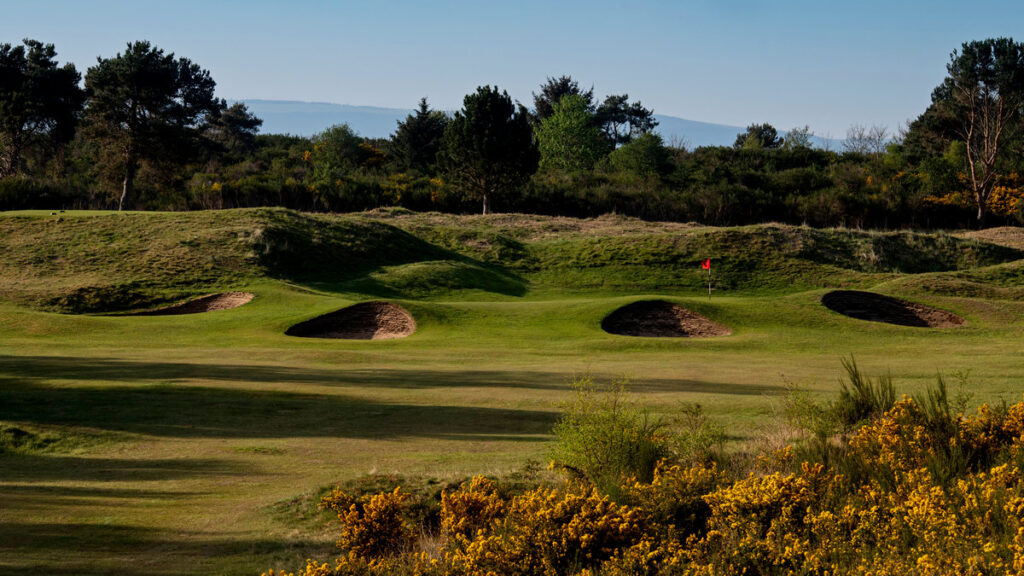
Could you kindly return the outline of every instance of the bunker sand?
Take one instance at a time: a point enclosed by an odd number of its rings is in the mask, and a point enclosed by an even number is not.
[[[311,338],[323,338],[373,340],[399,338],[411,335],[416,329],[415,321],[409,312],[402,307],[395,304],[384,302],[364,302],[294,325],[286,331],[286,335]]]
[[[613,334],[644,337],[705,337],[722,336],[732,334],[730,329],[696,313],[666,301],[655,300],[634,302],[616,310],[602,320],[602,329]]]
[[[849,317],[862,320],[914,327],[939,328],[949,328],[963,326],[966,322],[963,318],[950,312],[884,295],[869,292],[848,290],[840,290],[827,293],[821,299],[821,303],[829,309]]]
[[[207,295],[182,303],[166,307],[129,314],[131,316],[155,316],[178,315],[202,313],[236,308],[248,303],[254,298],[254,294],[245,292],[227,292]]]

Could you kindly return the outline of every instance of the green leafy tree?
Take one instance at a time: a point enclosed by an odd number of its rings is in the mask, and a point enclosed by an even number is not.
[[[483,86],[465,97],[463,109],[457,112],[445,132],[439,156],[452,188],[481,201],[484,214],[490,213],[492,199],[497,195],[511,193],[521,188],[538,168],[539,156],[527,110],[521,105],[514,104],[506,92],[499,92],[497,87]]]
[[[984,226],[988,210],[988,202],[996,183],[996,167],[1004,143],[1016,136],[1021,127],[1024,114],[1024,44],[1015,42],[1010,38],[999,38],[964,43],[959,51],[954,50],[947,68],[948,77],[933,91],[932,101],[942,114],[952,118],[956,137],[965,144],[968,176],[979,224]]]
[[[783,146],[783,140],[778,134],[777,130],[771,124],[765,123],[763,124],[752,124],[747,127],[746,131],[738,134],[733,146],[737,149],[746,148],[763,149],[774,149]]]
[[[663,175],[671,169],[670,155],[669,150],[665,147],[661,136],[654,133],[647,133],[639,136],[631,142],[620,147],[610,154],[609,163],[618,171],[644,178]]]
[[[554,104],[552,113],[536,126],[536,135],[540,156],[540,167],[547,169],[551,168],[572,171],[588,170],[607,151],[607,145],[600,132],[595,125],[586,100],[579,95],[566,95]]]
[[[26,148],[39,140],[58,145],[66,144],[73,137],[78,116],[84,101],[84,93],[79,86],[81,77],[73,64],[58,65],[54,46],[25,38],[22,45],[0,44],[0,177],[6,177],[21,171],[23,154]]]
[[[595,109],[593,88],[584,92],[577,82],[569,76],[561,76],[557,78],[550,77],[542,84],[540,93],[533,93],[534,105],[534,121],[538,123],[546,119],[554,113],[554,106],[563,98],[567,96],[577,96],[584,100],[586,111],[593,116]]]
[[[310,185],[317,191],[323,193],[339,186],[353,170],[359,167],[365,150],[361,146],[363,139],[347,124],[334,125],[315,135],[311,139],[312,148],[305,156],[311,167],[308,177]]]
[[[398,122],[397,131],[392,135],[388,148],[398,169],[403,170],[412,170],[424,173],[431,172],[435,165],[443,136],[450,120],[446,114],[440,111],[430,110],[426,98],[421,98],[416,114],[411,114],[403,121]]]
[[[133,193],[134,181],[141,161],[167,162],[183,158],[195,149],[205,120],[219,112],[224,103],[214,97],[215,84],[209,73],[187,59],[168,54],[144,41],[129,43],[127,49],[113,58],[98,59],[98,63],[87,71],[85,79],[88,97],[86,115],[91,136],[101,143],[109,158],[116,161],[123,176],[118,209],[122,209]]]
[[[609,142],[616,146],[627,143],[637,136],[650,132],[658,125],[658,121],[653,117],[653,110],[647,109],[642,106],[641,102],[629,103],[628,94],[607,96],[603,103],[596,110],[596,121]]]

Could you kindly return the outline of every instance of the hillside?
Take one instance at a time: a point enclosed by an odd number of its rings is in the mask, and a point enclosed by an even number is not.
[[[770,225],[723,228],[652,222],[612,216],[584,220],[522,215],[459,216],[391,210],[341,215],[305,214],[279,208],[181,213],[71,213],[56,217],[44,214],[8,213],[0,219],[0,297],[38,308],[69,312],[108,312],[150,306],[213,290],[238,288],[255,281],[283,281],[330,293],[427,299],[445,297],[458,290],[465,297],[544,298],[564,292],[700,294],[707,288],[699,262],[711,257],[717,291],[786,293],[820,287],[858,287],[889,280],[903,280],[916,289],[949,293],[952,285],[973,283],[1007,287],[1001,295],[1016,298],[1022,273],[1020,248],[939,233],[885,233]]]
[[[368,106],[358,106],[320,102],[247,99],[241,101],[257,116],[263,120],[261,132],[267,134],[287,134],[310,136],[322,131],[332,125],[346,123],[362,136],[369,138],[388,138],[395,130],[397,123],[413,113],[414,109],[387,108]],[[692,120],[656,113],[655,118],[659,124],[655,130],[670,144],[685,145],[690,148],[702,146],[731,146],[735,141],[737,134],[744,131],[745,127],[733,126]],[[814,144],[819,147],[840,148],[842,142],[819,137],[812,137]]]

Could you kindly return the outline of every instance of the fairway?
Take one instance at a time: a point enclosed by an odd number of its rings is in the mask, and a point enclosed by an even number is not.
[[[465,217],[395,213],[329,217],[278,211],[229,211],[179,215],[65,215],[59,225],[45,213],[1,216],[0,311],[0,422],[53,441],[0,455],[0,574],[254,574],[332,555],[333,537],[317,520],[310,493],[371,472],[450,478],[515,471],[532,459],[545,462],[550,431],[574,375],[591,374],[601,381],[627,376],[631,390],[656,411],[669,412],[684,401],[701,403],[739,447],[775,417],[779,398],[793,384],[829,397],[837,390],[841,358],[853,356],[867,375],[891,373],[899,393],[915,393],[942,376],[967,373],[973,403],[1020,400],[1024,375],[1024,301],[1020,289],[1021,254],[1013,249],[947,235],[881,235],[772,226],[722,229],[611,219],[586,221],[522,216]],[[375,341],[285,336],[292,325],[371,299],[399,304],[415,319],[415,331],[405,337]],[[647,338],[606,333],[601,321],[620,307],[644,300],[665,300],[723,325],[731,334],[704,338]],[[834,287],[875,291],[952,312],[967,322],[955,328],[924,328],[858,320],[827,309],[819,300]],[[248,291],[256,297],[235,309],[169,316],[108,315],[224,290]],[[699,262],[712,257],[718,290],[708,299]],[[88,295],[122,295],[117,310],[101,311]],[[860,256],[864,242],[875,247],[871,257]]]

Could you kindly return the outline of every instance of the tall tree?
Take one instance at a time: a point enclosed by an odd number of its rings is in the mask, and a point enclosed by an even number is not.
[[[577,96],[583,99],[587,112],[593,115],[596,111],[593,88],[584,92],[577,82],[569,76],[561,76],[557,78],[548,77],[545,83],[541,85],[541,93],[532,93],[534,101],[534,120],[537,124],[550,116],[554,113],[554,107],[564,96]]]
[[[185,58],[175,58],[173,53],[168,54],[144,41],[129,43],[124,53],[108,59],[98,59],[98,63],[87,71],[85,79],[88,96],[86,114],[90,131],[119,161],[123,177],[118,209],[123,209],[125,202],[132,194],[135,177],[140,161],[181,157],[194,148],[204,121],[218,113],[224,104],[214,97],[215,84],[209,73]]]
[[[411,114],[403,121],[399,121],[397,129],[391,138],[388,148],[398,168],[402,170],[413,170],[423,173],[431,171],[436,163],[438,153],[445,130],[450,120],[446,114],[440,111],[430,110],[426,98],[421,98],[416,114]]]
[[[465,96],[463,109],[457,112],[445,132],[439,157],[453,187],[482,202],[483,214],[489,213],[491,200],[498,194],[519,190],[538,168],[539,154],[534,140],[528,112],[522,105],[514,104],[506,92],[499,92],[497,87],[482,86],[475,93]]]
[[[542,168],[552,168],[573,171],[590,169],[608,148],[598,129],[594,124],[593,117],[584,98],[577,95],[566,95],[554,104],[552,114],[540,122],[535,130]]]
[[[999,159],[1002,144],[1016,135],[1021,128],[1024,111],[1024,44],[1015,42],[1010,38],[999,38],[964,43],[959,51],[954,50],[947,68],[948,77],[933,91],[932,101],[940,111],[954,119],[956,137],[965,144],[967,170],[979,225],[984,226],[988,210],[988,202],[996,183],[996,164]]]
[[[749,125],[745,131],[738,134],[733,146],[737,149],[746,148],[754,148],[759,149],[763,148],[772,149],[781,147],[784,141],[778,134],[777,130],[769,123]]]
[[[256,136],[263,121],[250,112],[245,103],[237,102],[230,106],[221,108],[213,118],[209,119],[204,128],[204,135],[224,151],[245,153],[253,150],[256,143]]]
[[[78,115],[84,102],[84,93],[79,86],[81,76],[73,64],[57,65],[55,46],[26,38],[22,45],[0,44],[0,178],[21,171],[23,153],[33,140],[40,137],[56,145],[67,143],[73,137]]]
[[[650,132],[658,125],[658,121],[653,118],[653,110],[644,108],[640,101],[630,104],[628,94],[606,96],[604,101],[596,110],[595,119],[610,143],[615,146],[629,142],[635,137]]]

